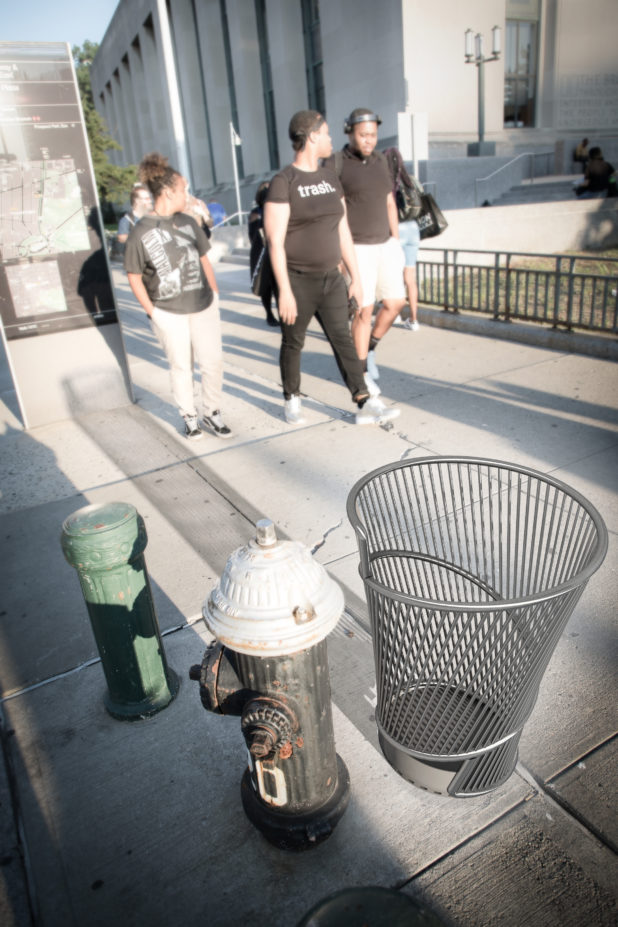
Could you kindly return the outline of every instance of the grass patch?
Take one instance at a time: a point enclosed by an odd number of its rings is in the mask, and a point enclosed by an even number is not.
[[[600,252],[567,252],[557,255],[512,255],[508,268],[461,263],[448,269],[448,296],[445,295],[444,265],[419,262],[419,302],[484,313],[499,317],[541,322],[573,328],[580,328],[604,332],[615,332],[618,326],[618,247]]]

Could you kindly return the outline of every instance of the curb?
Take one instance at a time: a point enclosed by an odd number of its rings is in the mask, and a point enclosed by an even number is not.
[[[545,327],[542,323],[529,324],[524,322],[490,318],[433,307],[418,306],[418,320],[427,325],[487,337],[520,342],[566,353],[576,353],[618,362],[618,340],[613,336],[594,335]]]

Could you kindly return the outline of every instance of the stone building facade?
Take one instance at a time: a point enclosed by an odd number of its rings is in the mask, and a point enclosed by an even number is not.
[[[256,184],[292,159],[287,127],[292,112],[309,107],[325,111],[336,148],[345,142],[342,127],[345,116],[356,106],[371,106],[382,117],[381,145],[398,144],[407,160],[460,159],[477,137],[479,116],[479,68],[464,57],[466,29],[483,36],[484,80],[483,107],[485,138],[495,145],[496,155],[505,158],[521,151],[555,149],[558,169],[567,167],[572,148],[581,137],[618,143],[618,59],[614,45],[618,29],[617,0],[443,0],[222,0],[120,0],[91,69],[95,103],[123,150],[110,155],[118,163],[137,163],[145,152],[156,149],[165,152],[201,195],[217,195],[229,210],[234,207],[234,149],[244,209],[250,204]],[[493,26],[500,26],[499,56],[492,56]],[[243,144],[232,147],[231,125]]]

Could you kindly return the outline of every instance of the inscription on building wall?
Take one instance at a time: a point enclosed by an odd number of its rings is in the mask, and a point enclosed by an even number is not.
[[[562,129],[589,127],[597,130],[606,129],[615,129],[618,125],[618,72],[614,73],[568,75],[562,77],[559,84],[558,103],[557,128]]]

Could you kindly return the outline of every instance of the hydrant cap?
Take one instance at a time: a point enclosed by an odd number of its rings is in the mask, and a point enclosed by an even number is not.
[[[256,539],[231,553],[218,584],[204,603],[203,615],[208,627],[218,640],[238,652],[259,656],[291,654],[313,646],[325,638],[338,622],[344,607],[344,597],[340,588],[301,542],[277,540],[273,523],[265,519],[257,523]]]

